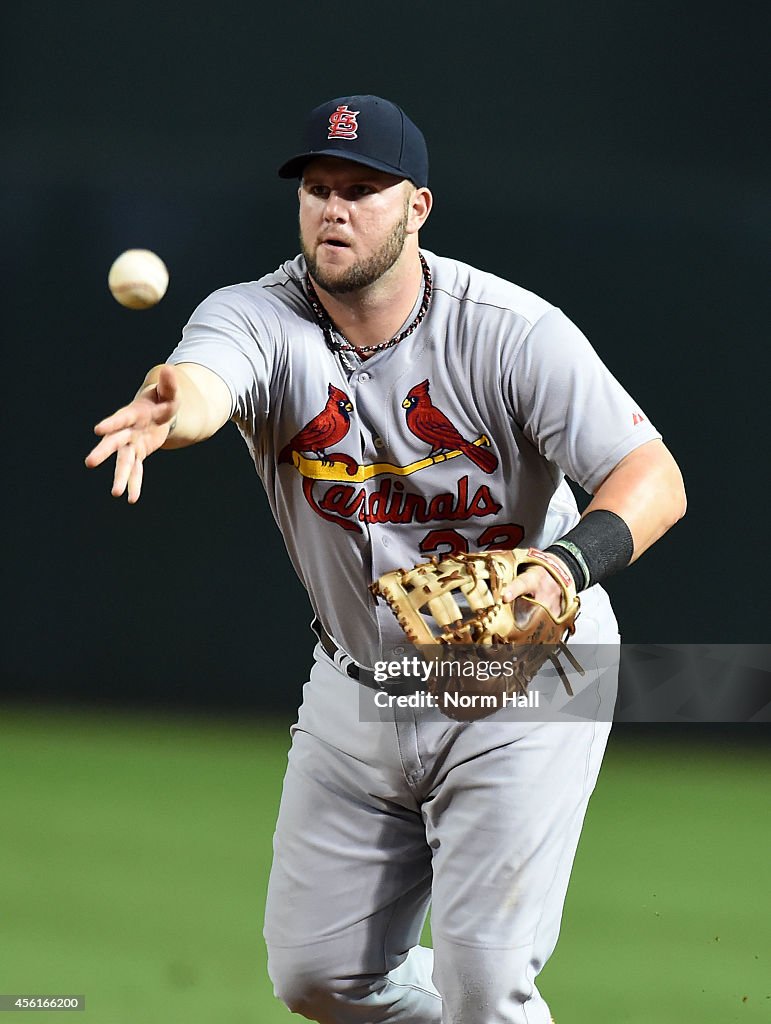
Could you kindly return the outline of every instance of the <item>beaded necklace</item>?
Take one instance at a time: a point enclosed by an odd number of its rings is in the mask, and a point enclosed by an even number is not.
[[[406,328],[397,335],[381,343],[365,346],[355,346],[336,328],[329,315],[320,302],[309,275],[305,275],[305,286],[308,299],[318,322],[322,329],[327,346],[334,352],[354,352],[360,355],[369,355],[395,346],[414,332],[422,322],[428,310],[432,294],[432,275],[423,254],[419,252],[424,281],[424,291],[420,306],[414,319]]]

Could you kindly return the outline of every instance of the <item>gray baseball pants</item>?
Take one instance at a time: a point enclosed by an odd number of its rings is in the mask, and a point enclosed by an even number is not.
[[[550,1013],[535,980],[555,947],[571,869],[587,805],[596,781],[610,728],[609,721],[485,721],[461,724],[417,710],[375,711],[373,693],[340,672],[319,650],[295,727],[276,829],[265,925],[269,972],[277,996],[294,1012],[324,1024],[549,1024]],[[418,945],[430,903],[433,951]]]

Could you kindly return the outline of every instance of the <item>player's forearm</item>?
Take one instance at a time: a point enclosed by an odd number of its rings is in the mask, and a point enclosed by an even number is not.
[[[624,458],[606,478],[585,510],[584,515],[596,510],[610,510],[622,518],[630,530],[634,544],[633,561],[659,539],[686,513],[686,497],[682,476],[675,460],[661,441],[655,440],[643,445]]]
[[[176,364],[175,369],[178,388],[177,400],[179,404],[167,439],[161,447],[168,449],[185,447],[210,438],[229,418],[230,404],[226,386],[215,375],[201,367],[188,367]],[[137,394],[153,389],[158,382],[161,366],[155,366],[147,375]]]

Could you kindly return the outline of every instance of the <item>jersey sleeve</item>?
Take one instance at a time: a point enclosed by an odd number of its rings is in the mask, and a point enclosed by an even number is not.
[[[504,393],[513,418],[542,456],[554,464],[592,495],[613,467],[636,447],[661,436],[640,407],[604,364],[584,335],[561,310],[552,307],[531,328],[503,372]]]
[[[276,359],[276,325],[271,321],[277,318],[271,310],[247,301],[237,287],[219,289],[206,298],[195,310],[183,330],[181,339],[167,360],[175,364],[187,362],[197,363],[213,371],[224,381],[231,394],[231,418],[257,427],[269,415],[270,383]]]

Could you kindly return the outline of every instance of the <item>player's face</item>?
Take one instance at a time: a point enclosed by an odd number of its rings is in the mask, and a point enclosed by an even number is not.
[[[406,180],[344,160],[333,158],[319,158],[306,165],[300,191],[300,240],[309,271],[316,284],[331,294],[349,293],[366,287],[378,280],[396,263],[403,251],[406,237],[411,231],[410,215],[413,186]]]

